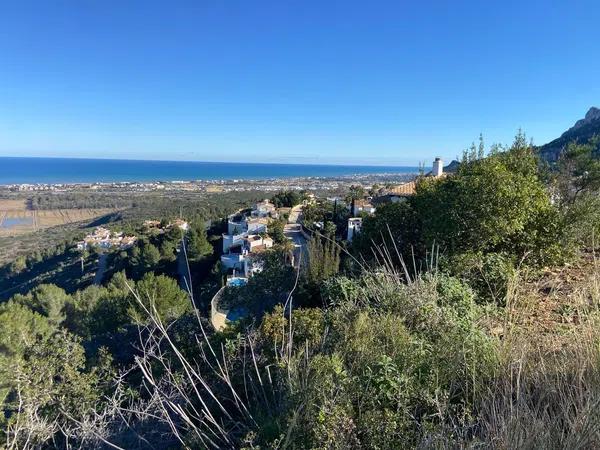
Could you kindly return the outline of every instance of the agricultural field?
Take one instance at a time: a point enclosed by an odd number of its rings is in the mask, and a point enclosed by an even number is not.
[[[263,191],[248,191],[207,194],[203,193],[173,192],[166,193],[112,192],[101,193],[75,192],[44,194],[18,193],[4,192],[0,191],[0,267],[11,263],[19,256],[27,257],[37,252],[54,251],[57,245],[71,245],[99,225],[113,224],[120,229],[139,226],[143,221],[157,218],[171,220],[182,215],[188,220],[217,220],[270,195]]]
[[[93,218],[102,216],[116,211],[110,208],[70,209],[38,210],[33,210],[29,208],[28,201],[24,199],[0,199],[0,237],[9,236],[15,236],[52,227],[62,225],[89,220]]]

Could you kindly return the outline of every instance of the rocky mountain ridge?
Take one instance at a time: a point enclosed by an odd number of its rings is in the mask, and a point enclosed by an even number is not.
[[[583,143],[587,143],[596,136],[600,136],[600,108],[595,107],[591,107],[586,114],[584,118],[577,121],[574,126],[567,130],[558,138],[538,148],[541,158],[551,163],[557,161],[561,154],[569,143],[574,142]]]

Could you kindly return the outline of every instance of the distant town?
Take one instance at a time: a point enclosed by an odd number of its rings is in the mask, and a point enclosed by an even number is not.
[[[253,179],[196,180],[190,181],[116,182],[81,183],[57,183],[51,184],[43,183],[29,184],[31,183],[0,185],[0,190],[16,192],[41,191],[49,191],[62,192],[86,190],[106,192],[113,191],[142,192],[181,191],[210,193],[259,190],[276,192],[283,189],[320,191],[329,190],[343,190],[354,184],[371,185],[375,183],[382,184],[392,184],[407,181],[415,177],[418,173],[365,174],[330,177],[299,177],[287,178]]]

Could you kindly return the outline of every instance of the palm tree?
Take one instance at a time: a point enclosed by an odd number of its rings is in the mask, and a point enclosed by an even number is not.
[[[293,252],[295,247],[293,242],[289,239],[285,239],[280,245],[282,250],[286,256],[286,261],[291,264],[293,261]]]

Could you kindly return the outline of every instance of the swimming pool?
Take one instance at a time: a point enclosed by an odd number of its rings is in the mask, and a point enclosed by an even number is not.
[[[231,278],[227,280],[227,285],[237,287],[244,286],[247,284],[248,280],[246,278],[238,277],[234,277],[236,278]]]

